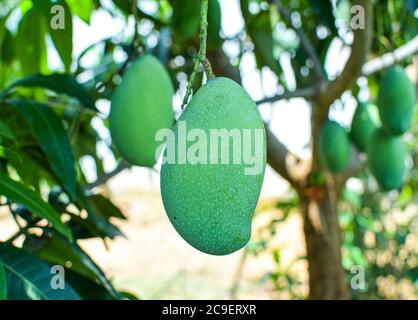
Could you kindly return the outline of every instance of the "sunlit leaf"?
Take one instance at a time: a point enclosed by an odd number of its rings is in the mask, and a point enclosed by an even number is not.
[[[64,0],[59,0],[54,2],[52,8],[58,8],[58,11],[53,11],[52,17],[48,27],[49,33],[55,47],[56,48],[67,71],[69,70],[71,65],[72,59],[73,43],[72,39],[73,33],[72,17],[70,8]],[[62,16],[60,10],[63,10],[64,15]],[[48,10],[47,14],[50,15],[51,10]],[[78,1],[78,3],[84,2],[86,1]],[[63,18],[63,22],[59,20]]]
[[[51,166],[59,180],[61,181],[64,187],[71,197],[75,197],[76,181],[76,176],[74,156],[71,147],[67,134],[62,124],[61,120],[51,109],[44,105],[34,102],[23,100],[13,100],[10,103],[18,108],[21,113],[28,123],[33,129],[39,144],[45,153]]]
[[[65,94],[69,96],[73,97],[79,100],[82,105],[89,109],[96,111],[95,102],[86,88],[76,81],[71,75],[60,74],[54,73],[56,74],[46,75],[38,74],[29,76],[18,80],[10,85],[8,89],[9,90],[13,88],[21,86],[24,87],[39,87],[47,89],[61,94]]]
[[[0,145],[0,158],[3,158],[8,159],[15,162],[22,162],[22,159],[20,155],[16,152],[10,149]]]
[[[26,75],[43,72],[47,71],[46,48],[46,43],[45,39],[46,31],[46,25],[41,11],[33,8],[26,13],[20,21],[16,41],[16,46],[15,48],[24,74]]]
[[[71,8],[71,12],[79,17],[84,21],[87,23],[90,23],[91,14],[92,14],[94,7],[94,1],[92,0],[81,0],[83,1],[77,0],[66,0],[67,4]]]

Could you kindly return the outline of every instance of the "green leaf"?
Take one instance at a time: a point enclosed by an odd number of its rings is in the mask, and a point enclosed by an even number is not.
[[[132,293],[130,292],[124,291],[119,293],[127,300],[140,300],[139,297]]]
[[[86,88],[76,81],[76,79],[70,75],[61,74],[57,74],[46,75],[38,74],[26,77],[19,80],[11,84],[7,90],[20,86],[25,87],[39,87],[53,91],[60,94],[65,94],[72,97],[78,99],[81,104],[85,107],[92,110],[97,111],[94,100]]]
[[[54,276],[49,265],[43,261],[39,260],[23,250],[7,245],[0,245],[0,257],[3,262],[6,274],[8,295],[8,299],[19,300],[78,300],[81,298],[67,282],[64,289],[53,289],[51,285],[51,281]]]
[[[332,1],[330,0],[310,0],[311,6],[316,16],[323,24],[329,28],[334,35],[338,34],[337,27],[336,29],[335,22],[335,17],[334,17]]]
[[[281,260],[281,253],[279,249],[275,249],[273,252],[273,259],[276,264],[280,264]]]
[[[24,15],[20,22],[16,40],[16,50],[18,58],[19,58],[23,73],[26,75],[47,71],[46,44],[45,38],[46,30],[44,18],[39,10],[32,8]]]
[[[273,30],[270,18],[270,11],[260,11],[257,15],[252,15],[249,10],[249,0],[241,0],[241,7],[246,26],[247,31],[254,45],[254,51],[256,58],[258,67],[261,68],[265,66],[269,67],[274,72],[278,74],[280,70],[280,64],[274,53],[274,47]]]
[[[18,159],[9,158],[9,163],[15,170],[23,184],[33,187],[35,191],[39,192],[40,183],[46,181],[51,184],[56,184],[56,179],[54,179],[53,173],[49,171],[52,170],[51,169],[46,158],[43,154],[41,149],[39,147],[24,153],[20,152],[19,155],[22,160],[16,161]],[[38,155],[40,151],[41,155]]]
[[[132,6],[130,2],[131,1],[121,0],[113,0],[114,4],[125,13],[129,15],[130,14],[132,10]]]
[[[5,123],[0,120],[0,136],[2,136],[14,141],[16,141],[16,139],[13,133],[8,127]]]
[[[5,268],[3,263],[1,259],[0,260],[0,300],[5,300],[7,297],[7,281],[6,277]]]
[[[67,2],[73,13],[79,17],[84,21],[87,23],[90,23],[90,18],[94,8],[93,0],[81,0],[83,1],[77,0],[67,0]]]
[[[14,40],[14,38],[11,32],[7,29],[5,29],[5,34],[3,39],[0,44],[0,59],[3,63],[7,64],[11,64],[13,61],[15,53]]]
[[[75,243],[69,243],[64,239],[59,236],[55,236],[47,239],[34,238],[26,242],[24,248],[41,259],[52,264],[56,264],[68,267],[68,263],[72,263],[70,269],[84,277],[89,279],[94,282],[99,282],[114,298],[118,298],[118,294],[106,277],[103,272],[83,250]]]
[[[118,236],[123,236],[125,235],[104,216],[98,211],[97,207],[93,204],[89,198],[84,195],[83,191],[78,192],[78,193],[79,206],[85,209],[88,214],[87,218],[79,222],[84,222],[83,227],[85,228],[97,236],[104,238],[109,237],[107,238],[113,239]]]
[[[114,296],[113,296],[104,288],[99,284],[79,275],[80,274],[70,271],[72,270],[66,270],[66,280],[77,292],[83,300],[115,300]]]
[[[175,36],[176,42],[183,43],[192,39],[198,36],[199,32],[200,20],[200,1],[179,0],[175,0],[173,4],[173,13],[171,21],[172,29]]]
[[[126,220],[126,218],[120,210],[120,209],[113,204],[111,200],[99,194],[95,194],[88,197],[88,198],[96,210],[95,211],[102,216],[106,218],[115,217],[117,218]]]
[[[39,195],[34,191],[4,175],[0,174],[0,194],[4,196],[13,202],[21,204],[28,208],[36,217],[44,218],[50,222],[54,228],[65,236],[72,242],[72,235],[70,229],[61,221],[60,216],[49,204],[45,203]]]
[[[22,159],[20,155],[16,152],[10,149],[0,145],[0,158],[3,158],[8,159],[14,162],[22,162]]]
[[[76,176],[74,156],[72,150],[67,134],[63,126],[60,118],[49,108],[45,105],[35,102],[31,102],[23,100],[12,100],[9,104],[16,106],[27,122],[33,129],[39,144],[45,153],[50,164],[57,177],[62,183],[65,189],[73,199],[75,197],[76,189]]]
[[[58,52],[65,67],[67,71],[69,70],[72,62],[73,41],[72,37],[73,35],[73,31],[72,18],[71,11],[67,3],[63,0],[59,0],[54,2],[52,7],[48,8],[47,17],[51,17],[51,20],[48,26],[48,30],[51,37],[53,43]],[[62,16],[62,11],[50,11],[55,6],[62,6],[64,15]],[[86,1],[78,1],[78,3],[84,2]],[[60,21],[61,18],[64,21]]]

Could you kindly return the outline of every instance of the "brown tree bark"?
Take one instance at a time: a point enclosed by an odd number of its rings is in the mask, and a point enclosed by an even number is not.
[[[307,254],[309,277],[309,299],[348,299],[348,284],[345,278],[345,272],[342,265],[342,258],[341,254],[342,240],[338,217],[338,203],[341,191],[347,178],[351,173],[353,168],[358,167],[358,160],[354,166],[351,163],[346,173],[336,176],[329,176],[325,185],[305,188],[300,195]],[[365,12],[365,28],[354,30],[354,39],[351,49],[351,54],[341,74],[332,82],[320,86],[318,94],[312,101],[312,173],[322,172],[319,160],[317,143],[320,130],[328,115],[331,104],[349,88],[358,76],[365,61],[371,44],[373,16],[373,8],[372,1],[366,0],[353,0],[352,4],[361,6]]]
[[[315,199],[303,197],[301,203],[307,254],[309,278],[309,299],[319,300],[320,299],[347,299],[348,295],[347,284],[345,280],[345,273],[342,266],[341,251],[341,232],[338,220],[337,202],[331,192],[325,187],[318,191],[321,195],[320,199]]]

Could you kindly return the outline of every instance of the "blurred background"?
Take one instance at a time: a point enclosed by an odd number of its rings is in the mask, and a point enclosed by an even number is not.
[[[308,297],[308,266],[302,218],[297,194],[281,176],[268,166],[253,224],[253,233],[250,243],[240,251],[225,257],[210,256],[193,249],[175,231],[165,214],[159,189],[159,164],[153,169],[126,166],[112,143],[107,125],[111,94],[121,79],[121,71],[128,60],[145,51],[152,51],[169,69],[177,90],[173,102],[178,117],[197,47],[197,36],[184,42],[172,37],[170,27],[173,1],[138,0],[138,13],[133,14],[131,1],[92,0],[51,2],[66,6],[66,33],[58,38],[41,23],[41,14],[26,23],[24,18],[34,8],[50,1],[4,0],[0,4],[0,97],[34,100],[47,104],[64,123],[75,157],[78,182],[112,203],[106,203],[106,210],[116,210],[122,214],[108,215],[96,234],[78,236],[78,245],[98,266],[117,291],[131,293],[142,299],[303,299]],[[338,215],[342,233],[342,264],[349,284],[353,276],[353,267],[360,266],[365,272],[365,285],[363,289],[350,288],[351,297],[361,299],[418,299],[418,198],[417,147],[418,115],[416,111],[413,128],[404,138],[409,151],[408,176],[402,190],[381,194],[368,169],[348,180],[341,196]],[[222,14],[220,36],[222,40],[212,56],[229,60],[230,65],[238,69],[243,86],[255,101],[296,89],[312,80],[312,64],[306,56],[300,57],[300,44],[295,30],[278,13],[274,6],[266,1],[219,0]],[[350,1],[296,1],[281,1],[292,14],[293,20],[303,26],[320,55],[325,74],[331,80],[341,73],[349,56],[353,34],[349,29]],[[304,160],[295,170],[303,173],[311,155],[311,105],[304,97],[261,104],[260,112],[274,134],[294,155]],[[375,57],[391,51],[416,38],[418,23],[417,1],[375,1],[376,28],[371,56]],[[22,130],[25,126],[21,120],[13,125],[11,130],[21,142],[24,136],[28,142],[14,148],[31,146],[35,151],[25,150],[23,168],[6,157],[9,173],[28,186],[35,186],[41,196],[59,211],[51,199],[54,189],[59,201],[71,206],[62,194],[66,193],[42,157],[50,160],[39,136],[27,138]],[[369,78],[359,77],[352,91],[345,92],[331,107],[330,118],[349,128],[358,100],[374,100],[380,75]],[[69,74],[90,93],[97,111],[88,108],[79,95],[35,79],[10,87],[14,82],[34,74],[50,75],[55,73]],[[270,44],[269,39],[255,40],[242,9],[247,4],[251,17],[268,12],[271,22],[272,54],[278,69],[269,62],[269,57],[258,47]],[[0,241],[5,241],[17,233],[30,220],[20,213],[17,202],[10,207],[3,205],[0,209]],[[418,57],[414,53],[402,62],[412,82],[418,84]],[[33,248],[24,231],[12,240],[15,246]],[[1,119],[11,119],[10,103],[2,101]],[[106,179],[106,184],[95,183],[121,167],[125,170]],[[42,253],[39,257],[51,264],[61,261]],[[47,238],[41,225],[40,230],[33,230],[33,237]],[[83,208],[76,204],[77,216],[82,217]],[[131,47],[137,30],[139,45]],[[63,255],[62,261],[72,261]],[[29,50],[22,48],[33,43]],[[56,83],[65,83],[60,77]]]

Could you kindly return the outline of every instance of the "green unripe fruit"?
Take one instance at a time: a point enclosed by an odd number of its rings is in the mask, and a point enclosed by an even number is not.
[[[405,159],[406,155],[406,151],[403,143],[401,137],[392,136],[388,134],[382,129],[378,128],[372,135],[368,144],[367,151],[369,166],[378,183],[382,190],[387,191],[400,188],[406,173]]]
[[[348,165],[351,154],[351,148],[348,134],[347,134],[346,130],[337,123],[333,121],[327,120],[323,125],[320,131],[318,144],[319,150],[320,161],[323,167],[334,173],[342,172]]]
[[[416,90],[413,84],[405,72],[401,67],[397,66],[389,69],[388,70],[382,79],[379,86],[379,91],[377,103],[382,124],[383,129],[388,133],[392,135],[401,135],[411,128],[414,108],[416,104]]]
[[[158,130],[164,128],[171,128],[174,121],[174,116],[172,106],[172,99],[174,92],[173,86],[169,75],[162,64],[152,55],[147,55],[134,62],[126,72],[121,83],[116,90],[112,98],[111,109],[109,117],[110,131],[112,140],[124,158],[135,165],[142,166],[151,167],[156,163],[155,152],[159,144],[155,139],[155,135]]]
[[[252,218],[261,190],[266,164],[266,141],[264,124],[255,104],[243,88],[228,78],[215,78],[202,87],[193,97],[174,129],[174,135],[180,138],[182,126],[186,126],[184,136],[192,136],[192,141],[187,139],[187,158],[191,159],[192,146],[198,144],[204,147],[199,152],[203,160],[193,164],[189,161],[182,165],[179,159],[186,156],[179,146],[182,142],[178,139],[174,142],[168,140],[165,155],[168,156],[174,145],[177,153],[176,161],[164,163],[161,170],[161,190],[164,206],[168,216],[175,229],[190,245],[203,252],[215,255],[224,255],[229,254],[243,247],[250,240]],[[213,134],[228,131],[227,139],[230,145],[224,145],[219,137]],[[199,132],[205,137],[196,139],[195,132]],[[251,154],[251,165],[244,154]],[[224,161],[226,155],[229,161]],[[207,152],[201,153],[204,148]]]
[[[380,122],[377,108],[374,104],[368,103],[359,103],[353,117],[350,135],[353,142],[360,151],[366,152],[366,148],[370,137],[373,133],[378,127]]]

